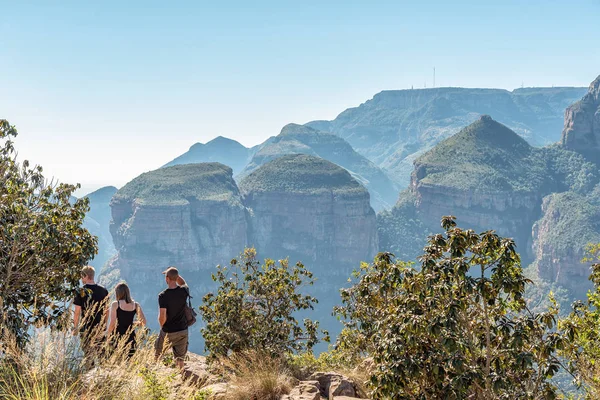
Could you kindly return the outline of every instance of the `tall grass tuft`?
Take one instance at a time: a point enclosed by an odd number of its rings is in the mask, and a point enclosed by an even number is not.
[[[0,400],[110,400],[114,399],[145,400],[194,399],[199,392],[198,388],[182,380],[179,370],[167,367],[161,362],[155,361],[153,343],[155,338],[140,331],[137,338],[139,345],[137,351],[129,358],[125,342],[106,342],[95,350],[84,355],[78,338],[73,336],[70,332],[40,328],[34,331],[31,339],[25,347],[19,347],[14,337],[7,331],[0,332]]]
[[[222,373],[230,383],[230,388],[225,396],[225,400],[252,400],[256,399],[267,400],[278,400],[283,394],[288,394],[296,382],[294,378],[292,378],[284,360],[256,351],[247,351],[239,353],[233,354],[228,357],[219,359],[219,363],[222,369]]]

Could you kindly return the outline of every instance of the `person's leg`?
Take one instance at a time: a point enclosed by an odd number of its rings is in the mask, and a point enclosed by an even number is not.
[[[184,365],[185,358],[188,350],[188,330],[186,330],[169,334],[168,339],[171,345],[176,363],[176,364],[179,369],[183,369]]]
[[[164,347],[164,343],[166,335],[164,331],[161,328],[159,335],[156,340],[155,345],[155,360],[158,361],[158,359],[162,356]]]

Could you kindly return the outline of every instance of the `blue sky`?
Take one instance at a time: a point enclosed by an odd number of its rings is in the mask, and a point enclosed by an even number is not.
[[[218,135],[229,136],[247,145],[258,144],[289,122],[303,123],[315,119],[331,119],[346,108],[360,104],[381,90],[431,86],[433,66],[437,67],[436,86],[493,87],[511,89],[522,86],[586,86],[599,74],[600,0],[547,1],[395,1],[346,1],[167,2],[163,1],[31,2],[1,1],[0,46],[3,55],[0,64],[0,116],[17,125],[20,132],[17,144],[21,157],[43,165],[49,176],[91,187],[109,184],[120,186],[142,172],[154,169],[187,150],[194,142],[205,142]]]

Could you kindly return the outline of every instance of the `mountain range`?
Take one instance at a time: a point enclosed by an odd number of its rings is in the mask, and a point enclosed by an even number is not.
[[[112,195],[109,218],[94,217],[89,220],[109,220],[115,256],[105,265],[101,278],[108,284],[124,278],[143,294],[137,296],[142,303],[152,305],[162,284],[158,273],[167,265],[178,265],[192,279],[196,297],[211,289],[210,273],[216,264],[226,263],[246,246],[256,246],[260,257],[290,258],[290,262],[303,261],[315,274],[317,285],[312,289],[322,303],[319,313],[334,334],[339,327],[326,310],[338,300],[337,290],[346,284],[351,271],[380,251],[390,251],[405,260],[415,260],[421,252],[427,235],[438,232],[441,215],[456,215],[459,224],[480,231],[494,229],[501,235],[514,238],[524,264],[540,278],[568,289],[574,297],[583,297],[587,283],[588,266],[581,263],[587,243],[600,241],[600,170],[596,151],[600,138],[600,77],[586,90],[571,88],[523,89],[511,92],[487,89],[441,89],[382,92],[363,105],[340,114],[334,121],[317,121],[306,125],[288,124],[276,136],[251,149],[221,137],[205,144],[198,144],[163,167],[137,177]],[[402,162],[410,166],[410,173],[386,166],[393,154],[403,154]],[[90,195],[92,208],[108,210],[98,206],[101,200]],[[493,115],[478,115],[476,110],[484,110]]]

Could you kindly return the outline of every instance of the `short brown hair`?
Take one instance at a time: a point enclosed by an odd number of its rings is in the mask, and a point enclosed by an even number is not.
[[[164,274],[172,281],[176,281],[179,276],[179,273],[177,268],[173,266],[170,266],[167,270],[163,271],[163,275]]]
[[[94,279],[95,275],[95,271],[94,267],[88,265],[88,266],[83,267],[81,271],[81,275],[82,277],[86,277],[90,279]]]

